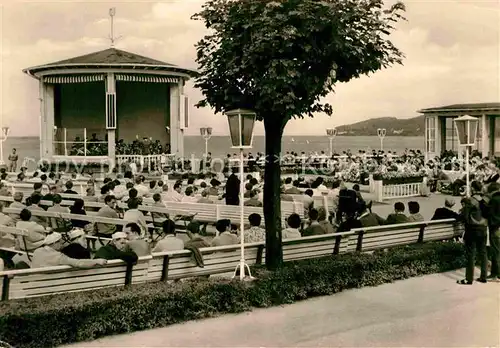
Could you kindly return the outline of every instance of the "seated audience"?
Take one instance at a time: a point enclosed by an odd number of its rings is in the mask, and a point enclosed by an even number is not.
[[[311,209],[314,208],[314,201],[312,197],[313,197],[313,190],[311,189],[306,189],[302,197],[303,204],[304,206],[305,216],[307,217]]]
[[[188,225],[186,229],[188,235],[190,239],[186,242],[184,247],[187,248],[196,248],[200,249],[201,248],[210,247],[211,245],[210,243],[203,238],[200,234],[200,223],[196,221],[191,221]]]
[[[22,203],[24,197],[22,192],[15,192],[13,196],[13,203],[10,204],[9,208],[15,209],[19,209],[21,210],[26,208],[26,205]],[[20,218],[19,214],[9,214],[9,215],[13,220],[15,224]]]
[[[336,231],[336,230],[332,224],[328,221],[326,219],[326,211],[324,207],[320,207],[318,210],[318,221],[319,225],[323,228],[325,234],[329,234],[337,232]]]
[[[317,210],[313,208],[309,212],[309,216],[310,222],[308,227],[303,230],[302,235],[303,237],[316,235],[320,235],[325,234],[325,232],[324,228],[320,225],[318,221],[319,215],[318,210]]]
[[[173,190],[169,190],[164,200],[167,201],[177,202],[181,202],[183,197],[182,193],[181,195],[182,187],[182,183],[180,182],[176,182],[174,185]]]
[[[127,202],[128,210],[124,212],[123,220],[128,222],[137,224],[141,230],[140,237],[144,238],[148,230],[147,222],[143,213],[138,209],[139,205],[139,201],[135,199],[129,199],[128,204]]]
[[[183,202],[190,203],[194,203],[198,201],[198,199],[199,198],[195,197],[194,189],[192,186],[188,186],[185,191],[185,194],[181,201]]]
[[[282,240],[299,238],[302,236],[299,229],[300,229],[302,221],[299,215],[294,213],[289,216],[286,221],[288,226],[288,227],[282,230]]]
[[[70,179],[69,181],[67,181],[65,185],[66,189],[64,192],[66,194],[73,194],[77,195],[78,194],[77,192],[73,190],[73,183]]]
[[[249,199],[244,202],[244,206],[262,207],[264,205],[258,200],[257,195],[258,195],[256,190],[252,190],[250,193],[250,199]]]
[[[453,199],[447,198],[445,201],[445,207],[441,207],[436,209],[434,214],[431,220],[453,219],[459,220],[459,214],[456,212],[452,210],[453,206],[455,205],[455,201]]]
[[[86,212],[84,208],[84,201],[81,199],[76,199],[73,204],[70,208],[70,212],[71,214],[80,215],[86,215]],[[72,219],[71,222],[73,227],[77,228],[81,228],[83,229],[88,223],[87,221],[81,220]]]
[[[105,199],[105,205],[97,211],[97,216],[101,217],[112,218],[118,219],[119,217],[117,211],[115,210],[117,204],[116,199],[113,195],[108,195]],[[114,224],[110,224],[98,223],[96,224],[98,232],[98,235],[102,237],[111,237],[112,234],[116,232],[117,226]]]
[[[211,186],[208,190],[209,195],[214,196],[218,196],[219,194],[219,187],[221,184],[221,182],[216,179],[212,179],[210,182]]]
[[[360,203],[360,211],[361,211],[360,215],[358,219],[360,225],[352,228],[369,227],[384,225],[385,224],[385,220],[377,214],[370,212],[366,203],[364,201]]]
[[[285,184],[285,189],[284,193],[288,195],[293,195],[291,194],[298,195],[302,194],[302,193],[298,188],[299,184],[300,184],[299,180],[294,180],[292,186],[288,188],[286,188],[286,181]]]
[[[91,254],[87,247],[87,241],[85,233],[82,229],[76,228],[69,233],[68,232],[68,237],[70,241],[69,244],[62,248],[61,252],[67,256],[74,259],[91,259]]]
[[[9,216],[3,213],[4,206],[4,202],[0,201],[0,225],[12,227],[16,226],[15,225],[15,221]]]
[[[70,213],[70,209],[61,205],[63,199],[62,198],[59,194],[55,194],[52,199],[53,205],[46,210],[50,212]]]
[[[408,217],[404,214],[405,208],[404,204],[401,202],[396,202],[394,205],[394,213],[388,215],[386,222],[387,225],[396,224],[406,223],[410,221],[408,221]]]
[[[424,221],[424,217],[420,214],[420,206],[418,202],[414,201],[410,201],[408,204],[408,209],[410,214],[408,217],[408,222],[422,222]]]
[[[244,231],[244,243],[249,243],[260,242],[265,241],[266,237],[266,230],[260,227],[261,221],[261,216],[255,213],[251,213],[249,217],[250,228]]]
[[[42,200],[47,201],[53,201],[54,196],[57,194],[57,187],[56,185],[52,185],[51,184],[49,193],[44,196],[43,196]]]
[[[30,221],[32,216],[31,212],[27,209],[23,209],[20,214],[21,221],[16,222],[16,228],[18,228],[26,231],[27,235],[23,237],[24,236],[17,236],[17,242],[16,244],[20,250],[31,252],[43,245],[46,236],[47,230],[42,226],[34,221]]]
[[[142,231],[138,224],[134,223],[130,223],[125,226],[124,231],[128,237],[128,244],[129,248],[135,252],[139,257],[146,256],[151,254],[151,249],[149,244],[141,235]]]
[[[184,244],[183,240],[177,237],[176,233],[176,229],[175,222],[167,218],[162,224],[163,234],[165,234],[165,237],[158,241],[158,242],[152,252],[160,252],[169,251],[184,250]]]
[[[128,247],[127,242],[128,244],[127,234],[123,232],[115,232],[112,236],[112,242],[107,245],[103,246],[97,250],[94,257],[109,260],[119,259],[125,262],[130,264],[134,264],[137,262],[138,258],[137,254]]]
[[[230,229],[231,223],[229,219],[221,219],[216,222],[216,229],[219,235],[215,237],[212,241],[211,245],[215,247],[218,246],[231,245],[238,244],[239,242],[237,235],[233,234]]]
[[[201,198],[198,199],[197,203],[212,204],[214,204],[214,200],[213,202],[209,197],[208,192],[207,190],[203,190],[201,193]]]
[[[144,185],[145,178],[142,176],[137,176],[135,179],[135,184],[134,188],[136,189],[138,193],[138,198],[147,197],[150,195],[150,191],[148,187]]]
[[[101,258],[89,259],[77,259],[69,257],[61,252],[62,244],[62,238],[61,233],[53,232],[44,239],[44,246],[35,250],[32,257],[31,268],[35,268],[55,266],[66,265],[77,268],[92,268],[92,267],[105,265],[107,261]]]
[[[94,202],[98,202],[98,197],[96,197],[95,193],[95,189],[92,185],[92,187],[87,188],[86,192],[86,196],[84,198],[85,201]]]
[[[246,183],[245,186],[244,198],[250,198],[252,189],[253,189],[253,185],[250,183]]]
[[[43,227],[47,227],[48,226],[48,222],[46,217],[39,216],[35,216],[36,212],[45,212],[45,210],[39,205],[41,201],[42,196],[40,195],[34,195],[30,196],[31,204],[27,206],[27,208],[32,214],[31,220],[43,226]]]
[[[153,196],[153,202],[154,202],[152,206],[161,209],[166,209],[166,205],[162,202],[162,198],[160,193],[155,193]],[[169,218],[169,214],[167,213],[151,212],[151,215],[154,221],[159,220],[167,219]]]

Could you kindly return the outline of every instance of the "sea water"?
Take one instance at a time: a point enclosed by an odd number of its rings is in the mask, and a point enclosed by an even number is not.
[[[299,153],[303,151],[307,153],[325,151],[328,155],[329,151],[329,139],[325,136],[284,136],[282,143],[282,152],[292,151]],[[37,161],[39,160],[40,139],[37,137],[11,137],[6,140],[3,149],[5,162],[12,148],[16,148],[20,159],[19,165],[23,158],[29,157]],[[375,136],[337,136],[334,141],[334,147],[337,152],[351,150],[351,152],[356,153],[360,150],[368,151],[381,149],[380,139]],[[384,150],[400,153],[406,149],[423,150],[424,146],[424,137],[411,137],[391,136],[385,138],[383,144]],[[229,153],[234,153],[237,151],[231,148],[230,136],[213,136],[208,143],[208,149],[212,154],[212,158],[223,158]],[[185,136],[185,155],[188,157],[194,156],[198,157],[202,156],[205,146],[205,141],[199,136]],[[265,152],[265,136],[254,136],[252,149],[247,151],[252,153]]]

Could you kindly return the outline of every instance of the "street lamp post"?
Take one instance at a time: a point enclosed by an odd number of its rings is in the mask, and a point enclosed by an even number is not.
[[[459,117],[454,120],[455,126],[458,136],[460,146],[465,146],[466,150],[466,196],[470,198],[470,172],[469,157],[470,147],[474,146],[476,141],[478,125],[478,118],[467,115],[463,116]]]
[[[5,126],[3,127],[2,128],[2,132],[0,135],[0,165],[3,166],[5,165],[3,153],[3,143],[7,140],[9,133],[9,127]]]
[[[249,266],[245,263],[244,236],[244,197],[244,162],[243,150],[252,148],[253,132],[256,116],[255,112],[249,110],[237,109],[228,111],[225,113],[228,118],[229,127],[232,144],[232,148],[238,148],[240,152],[239,170],[240,174],[240,196],[239,200],[240,210],[240,251],[241,249],[240,263],[236,267],[233,277],[235,277],[239,268],[240,281],[245,279],[245,270],[248,270],[248,279],[254,279],[252,278]]]
[[[337,129],[335,128],[329,128],[327,129],[326,130],[327,136],[329,137],[330,145],[330,159],[333,155],[333,142],[337,134]]]
[[[208,142],[212,135],[212,128],[210,127],[201,127],[200,130],[200,134],[205,141],[205,146],[204,159],[203,164],[204,162],[204,169],[206,169],[207,160],[208,156]]]
[[[378,128],[377,131],[378,136],[380,139],[380,146],[382,152],[383,150],[383,142],[386,135],[386,129],[384,128]]]

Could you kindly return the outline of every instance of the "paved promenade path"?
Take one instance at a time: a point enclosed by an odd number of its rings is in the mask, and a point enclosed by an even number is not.
[[[96,341],[78,344],[72,347],[341,347],[500,347],[500,283],[476,284],[469,286],[458,286],[455,281],[464,277],[463,270],[409,279],[376,287],[350,290],[330,296],[313,299],[282,307],[262,309],[236,315],[227,315],[212,319],[194,321],[168,327],[106,338]]]

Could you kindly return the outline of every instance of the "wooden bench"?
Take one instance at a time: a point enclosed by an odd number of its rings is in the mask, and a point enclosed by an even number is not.
[[[67,292],[86,291],[104,287],[121,286],[146,282],[147,278],[149,262],[152,258],[150,255],[145,257],[140,257],[136,265],[128,265],[120,260],[110,260],[105,266],[89,269],[78,269],[67,266],[59,266],[34,269],[16,270],[0,272],[0,276],[2,279],[2,289],[0,294],[2,301],[13,299],[32,297],[44,296]]]
[[[441,220],[421,222],[417,222],[361,228],[351,230],[356,236],[356,242],[348,244],[348,251],[370,251],[392,247],[398,245],[404,245],[413,244],[419,242],[452,239],[463,234],[463,225],[457,222],[453,219]]]
[[[24,240],[24,239],[28,234],[26,230],[21,229],[13,227],[2,225],[0,225],[0,236],[3,234],[11,235],[15,238],[12,240],[16,245],[16,237],[19,236]],[[32,255],[32,252],[28,252],[14,248],[2,246],[0,244],[0,250],[7,252],[11,254],[24,254],[30,256]],[[4,241],[5,240],[3,236],[0,238],[0,242]]]
[[[193,262],[191,252],[187,250],[157,253],[153,253],[148,272],[148,281],[161,281],[200,276],[212,275],[231,272],[235,270],[240,260],[240,245],[201,248],[200,252],[203,257],[204,264],[203,268],[199,267]],[[245,244],[245,259],[248,265],[260,264],[262,261],[264,242]]]
[[[6,186],[11,189],[12,195],[16,192],[22,192],[26,197],[32,194],[34,190],[34,186],[35,182],[25,182],[27,183],[21,182],[17,183],[6,183]],[[85,183],[81,183],[73,182],[73,190],[80,193],[82,195],[86,194],[87,184]],[[49,186],[44,184],[42,191],[46,195],[49,191]]]
[[[338,254],[347,252],[350,241],[353,235],[353,233],[349,231],[323,235],[303,237],[294,239],[290,239],[282,241],[283,249],[283,261],[289,261],[312,258],[316,258]]]
[[[26,270],[0,272],[3,283],[1,296],[4,301],[8,299],[49,295],[62,292],[91,290],[97,288],[145,282],[174,280],[184,278],[233,272],[238,265],[240,258],[240,245],[203,248],[199,250],[204,258],[204,267],[200,267],[193,261],[191,252],[187,250],[154,253],[150,256],[141,258],[137,266],[128,267],[121,261],[110,261],[107,266],[88,270],[78,270],[63,266]],[[346,232],[284,240],[283,245],[284,261],[290,261],[321,257],[349,252],[361,252],[387,248],[393,246],[422,242],[426,241],[426,231],[427,227],[429,240],[454,238],[462,230],[455,220],[435,221],[373,227]],[[245,261],[250,265],[262,263],[265,257],[265,242],[245,244]]]
[[[83,215],[67,213],[55,212],[51,212],[40,210],[32,211],[32,215],[42,217],[44,217],[55,220],[55,222],[51,222],[51,225],[58,225],[58,221],[62,219],[65,220],[75,220],[82,221],[95,224],[98,223],[122,226],[122,227],[126,226],[129,222],[125,220],[121,219],[117,219],[111,218],[101,217],[94,215]],[[88,246],[89,250],[96,250],[96,242],[99,241],[104,242],[106,245],[111,240],[110,238],[90,236],[88,234],[87,238]],[[19,214],[21,210],[16,208],[4,208],[4,213],[9,214]]]
[[[328,215],[330,211],[334,206],[334,196],[324,195],[320,196],[312,196],[314,208],[319,209],[317,208],[323,207],[326,211]],[[287,195],[292,197],[294,201],[299,202],[304,202],[304,199],[305,195],[301,195],[291,194]]]

